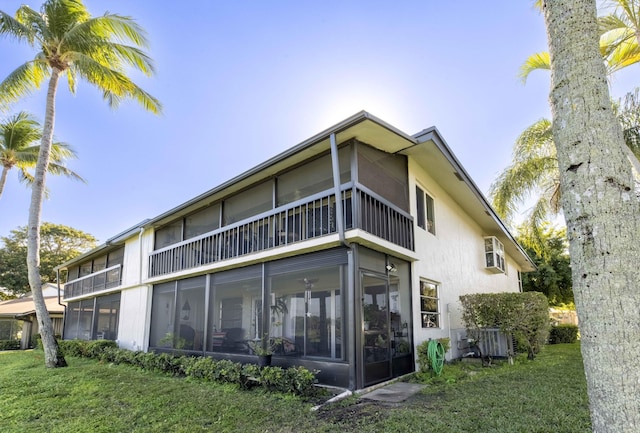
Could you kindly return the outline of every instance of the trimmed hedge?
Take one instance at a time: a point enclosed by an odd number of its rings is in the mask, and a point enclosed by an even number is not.
[[[529,359],[533,359],[548,339],[549,325],[548,300],[544,294],[537,292],[525,292],[521,293],[486,293],[472,294],[460,296],[460,300],[462,307],[462,318],[469,334],[475,339],[480,335],[479,331],[485,328],[498,328],[503,332],[514,336],[518,344],[526,350]]]
[[[19,350],[20,348],[20,341],[18,340],[0,340],[0,350]]]
[[[87,341],[75,340],[64,340],[59,342],[63,353],[67,356],[83,357],[97,359],[102,362],[130,365],[146,370],[161,372],[174,376],[187,377],[212,382],[234,384],[243,389],[248,389],[254,386],[260,386],[264,389],[303,396],[311,396],[315,390],[316,377],[314,373],[303,367],[296,367],[284,368],[275,366],[261,368],[254,364],[242,364],[226,360],[217,360],[207,357],[178,356],[167,353],[159,353],[126,350],[118,348],[114,341],[104,340]]]
[[[550,344],[571,343],[576,343],[579,330],[578,326],[569,324],[560,324],[562,325],[552,326],[550,330],[549,341]]]

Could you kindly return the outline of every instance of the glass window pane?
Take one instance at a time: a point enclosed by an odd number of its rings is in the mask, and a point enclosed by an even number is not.
[[[435,220],[434,201],[432,197],[425,193],[426,201],[426,219],[427,229],[430,233],[435,234]]]
[[[440,326],[439,320],[440,320],[439,302],[438,293],[438,285],[429,281],[421,280],[420,283],[420,304],[422,324],[422,328],[435,328]]]
[[[424,199],[425,195],[424,191],[420,188],[416,186],[416,197],[417,219],[417,223],[420,228],[426,229],[425,220],[425,201]]]

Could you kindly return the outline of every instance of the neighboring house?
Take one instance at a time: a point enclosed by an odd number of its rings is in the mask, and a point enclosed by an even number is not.
[[[317,370],[320,382],[357,389],[415,370],[415,346],[428,339],[452,337],[452,347],[447,358],[459,357],[467,349],[459,339],[461,324],[458,297],[465,293],[519,291],[520,273],[535,269],[533,264],[510,234],[434,127],[411,136],[363,111],[229,181],[112,238],[103,245],[59,267],[69,272],[65,295],[68,306],[64,338],[115,339],[123,349],[197,354],[243,362],[255,362],[247,343],[270,336],[278,343],[273,363],[284,366],[301,365]],[[210,154],[212,170],[225,159]]]
[[[34,303],[30,293],[16,299],[12,299],[0,302],[0,340],[20,340],[20,348],[25,349],[29,348],[31,344],[31,337],[39,332]],[[53,324],[55,335],[62,335],[63,323],[64,305],[60,305],[58,301],[58,289],[55,284],[47,283],[42,286],[44,299]]]

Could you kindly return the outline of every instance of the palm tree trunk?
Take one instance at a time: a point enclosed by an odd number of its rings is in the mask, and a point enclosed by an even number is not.
[[[9,169],[8,168],[3,166],[2,172],[0,175],[0,197],[1,199],[2,195],[6,181]]]
[[[635,195],[632,171],[624,150],[625,145],[620,124],[613,115],[604,67],[599,50],[595,0],[544,0],[544,12],[550,49],[552,78],[550,99],[553,116],[553,131],[561,177],[562,199],[569,240],[575,302],[579,318],[583,359],[587,383],[593,431],[598,432],[640,432],[640,371],[637,360],[640,349],[640,268],[637,261],[640,256],[640,202]]]
[[[42,208],[45,190],[46,173],[48,167],[53,137],[53,132],[55,120],[55,99],[60,71],[53,67],[48,87],[46,106],[45,120],[42,139],[32,187],[32,194],[29,212],[27,246],[27,254],[28,276],[33,298],[45,356],[45,365],[50,368],[63,367],[67,365],[56,341],[52,322],[45,304],[42,292],[40,270],[40,228]]]

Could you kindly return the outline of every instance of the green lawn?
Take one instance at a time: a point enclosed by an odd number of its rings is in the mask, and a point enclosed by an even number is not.
[[[426,387],[424,392],[399,405],[385,405],[351,398],[342,402],[326,406],[318,412],[310,411],[312,404],[295,397],[254,391],[239,391],[232,387],[193,381],[144,372],[131,367],[100,364],[91,360],[68,358],[70,368],[45,370],[42,352],[0,352],[0,432],[194,432],[198,431],[229,432],[522,432],[590,432],[590,425],[585,383],[578,344],[548,346],[534,362],[520,361],[516,365],[487,368],[465,365],[445,366],[445,376]]]

